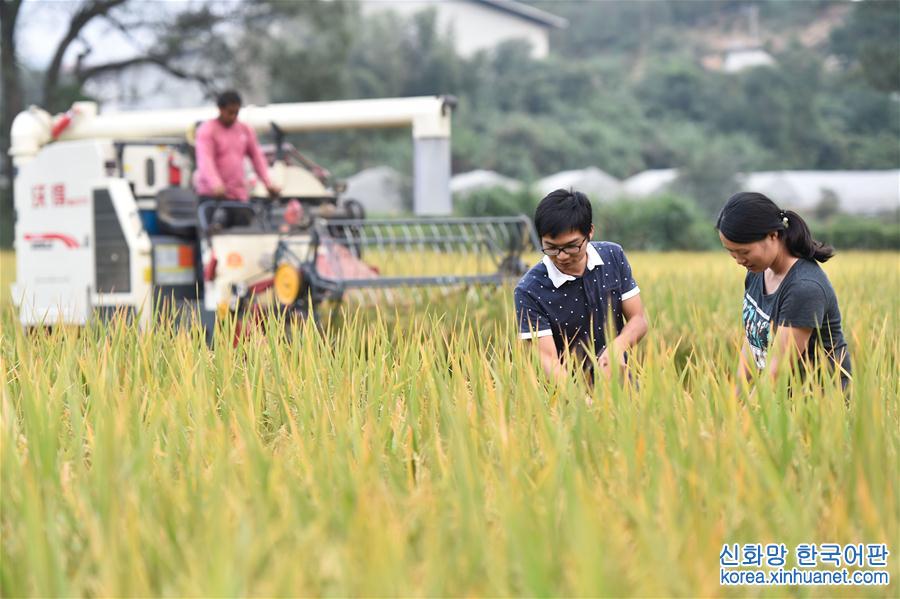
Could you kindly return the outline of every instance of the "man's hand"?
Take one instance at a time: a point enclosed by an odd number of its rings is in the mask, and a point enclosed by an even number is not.
[[[275,184],[271,184],[266,186],[269,196],[273,198],[278,196],[281,192],[281,188]]]
[[[537,339],[537,343],[542,367],[547,376],[551,379],[559,381],[567,380],[568,374],[566,367],[561,362],[552,336],[544,336]]]
[[[626,323],[612,343],[598,356],[598,363],[602,372],[607,379],[611,377],[613,364],[612,363],[613,358],[610,354],[610,346],[612,346],[620,377],[624,376],[626,369],[625,352],[636,345],[646,334],[648,327],[647,320],[640,295],[635,295],[622,302],[622,308]]]
[[[610,348],[606,347],[598,358],[598,364],[605,378],[609,379],[612,375],[612,368],[613,356],[610,355]],[[624,352],[617,347],[614,352],[615,353],[614,357],[617,363],[619,376],[624,376],[627,365],[625,361]]]
[[[225,189],[224,185],[220,184],[213,188],[213,196],[221,198],[221,197],[225,197],[226,190]]]

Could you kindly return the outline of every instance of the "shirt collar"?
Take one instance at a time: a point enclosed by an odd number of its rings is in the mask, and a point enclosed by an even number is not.
[[[563,273],[559,270],[548,256],[544,256],[542,260],[548,271],[548,275],[555,288],[558,288],[568,281],[573,281],[577,277]],[[588,242],[587,253],[587,270],[593,270],[593,268],[604,264],[603,260],[591,242]]]

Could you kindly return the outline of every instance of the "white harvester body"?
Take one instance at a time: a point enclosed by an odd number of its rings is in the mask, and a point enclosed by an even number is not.
[[[85,140],[54,143],[46,146],[33,159],[18,167],[14,185],[14,204],[16,213],[15,240],[17,279],[11,290],[13,301],[18,305],[20,321],[25,325],[68,323],[84,324],[96,307],[130,306],[145,317],[149,312],[139,310],[147,301],[151,287],[151,241],[142,224],[135,199],[127,180],[115,177],[109,165],[115,162],[115,150],[111,141]]]
[[[100,114],[93,103],[79,102],[67,113],[53,117],[35,106],[19,114],[12,125],[10,153],[14,161],[15,243],[17,278],[10,291],[23,325],[85,324],[94,314],[122,309],[146,325],[161,293],[203,301],[207,310],[223,307],[235,286],[270,268],[279,238],[277,233],[244,235],[224,233],[202,240],[160,232],[158,225],[158,193],[170,188],[190,188],[190,168],[184,150],[197,124],[216,115],[214,107]],[[278,133],[360,127],[411,126],[415,148],[416,207],[422,213],[449,212],[449,147],[451,100],[442,96],[243,107],[240,119],[262,133],[277,125]],[[271,174],[275,184],[316,192],[319,201],[336,202],[338,197],[307,170],[274,163]],[[206,280],[199,254],[217,258],[213,278]],[[294,245],[310,244],[308,232],[293,239]],[[259,183],[251,180],[251,193],[259,192]]]

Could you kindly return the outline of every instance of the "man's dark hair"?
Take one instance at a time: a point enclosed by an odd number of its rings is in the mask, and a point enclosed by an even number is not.
[[[557,189],[549,194],[541,200],[536,209],[534,217],[534,223],[539,237],[547,236],[554,237],[575,230],[585,235],[590,233],[592,222],[592,207],[586,195],[580,191]]]
[[[236,90],[228,90],[221,93],[217,96],[217,107],[222,108],[236,104],[238,105],[242,105],[242,99]]]

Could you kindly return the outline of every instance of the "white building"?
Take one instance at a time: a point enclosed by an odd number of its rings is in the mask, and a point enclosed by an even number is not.
[[[848,214],[875,215],[900,209],[900,170],[882,170],[878,171],[774,171],[749,173],[743,180],[743,189],[765,194],[781,206],[803,212],[816,208],[825,199],[831,197],[837,200],[840,210]]]
[[[636,197],[644,197],[664,192],[677,179],[678,175],[677,169],[671,168],[666,169],[652,169],[640,172],[627,179],[623,182],[623,187],[625,195]]]
[[[536,190],[543,196],[557,189],[572,189],[585,193],[591,200],[603,202],[616,199],[623,191],[621,182],[607,173],[596,167],[589,167],[584,169],[572,170],[559,172],[541,179],[535,183]]]
[[[522,183],[514,179],[502,175],[494,171],[488,170],[474,170],[468,172],[455,175],[451,177],[450,184],[451,192],[454,196],[461,195],[466,195],[481,190],[495,188],[501,188],[511,192],[515,192],[522,189]]]
[[[565,28],[568,24],[568,20],[531,6],[511,0],[365,0],[360,3],[360,12],[364,16],[386,11],[392,11],[402,16],[408,17],[422,11],[431,9],[435,11],[438,31],[452,38],[459,56],[469,57],[483,50],[488,50],[506,41],[523,40],[530,43],[533,58],[545,58],[549,52],[549,34],[551,30]]]
[[[770,54],[760,47],[736,47],[728,50],[725,54],[722,66],[722,70],[727,73],[737,73],[748,69],[765,66],[775,66],[776,62]]]
[[[877,215],[900,210],[900,170],[820,171],[800,170],[754,172],[736,176],[742,190],[762,193],[784,208],[798,210],[802,215],[820,206],[823,200],[835,199],[841,212],[858,215]],[[646,197],[666,192],[678,177],[678,169],[658,169],[641,172],[624,181],[624,194],[633,197]]]
[[[410,196],[411,184],[407,177],[386,165],[366,169],[346,179],[347,187],[343,197],[359,200],[367,211],[378,215],[401,213],[410,209],[412,202],[407,200]]]

